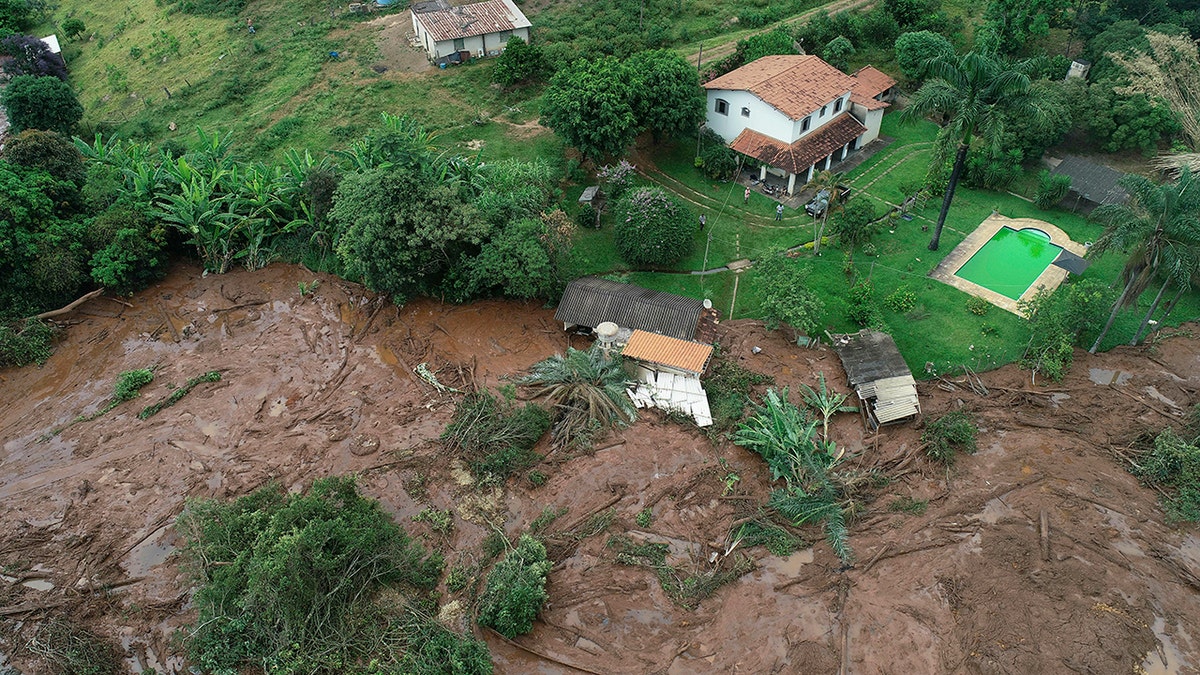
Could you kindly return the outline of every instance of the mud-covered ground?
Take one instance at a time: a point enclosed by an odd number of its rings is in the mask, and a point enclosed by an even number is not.
[[[758,548],[730,548],[729,528],[765,501],[768,475],[755,455],[654,414],[598,443],[590,456],[550,456],[539,468],[549,479],[540,488],[518,479],[501,489],[474,487],[436,441],[460,394],[439,391],[412,373],[422,362],[449,388],[494,387],[568,344],[551,311],[535,304],[490,301],[461,307],[420,300],[398,310],[354,285],[291,266],[205,277],[184,265],[159,285],[122,303],[95,299],[73,314],[65,339],[45,367],[0,372],[0,664],[45,673],[23,646],[40,620],[68,615],[122,647],[130,670],[187,671],[171,632],[195,618],[172,524],[187,498],[234,498],[275,479],[296,490],[321,476],[358,472],[365,492],[380,499],[404,526],[443,550],[450,566],[477,561],[483,536],[496,524],[515,536],[548,506],[569,509],[548,528],[554,558],[549,603],[533,632],[512,643],[486,634],[499,673],[1200,673],[1200,539],[1193,528],[1167,525],[1155,492],[1138,485],[1119,459],[1136,434],[1169,424],[1200,397],[1200,339],[1186,333],[1151,346],[1092,357],[1081,352],[1067,381],[1044,388],[1013,367],[982,375],[987,395],[941,381],[920,385],[926,417],[965,405],[982,425],[979,454],[963,457],[952,471],[929,463],[919,451],[920,422],[866,435],[856,415],[839,416],[832,434],[867,466],[893,476],[851,528],[857,564],[845,570],[815,530],[804,533],[818,543],[785,559]],[[736,321],[721,326],[722,353],[784,385],[814,383],[819,372],[838,390],[847,388],[838,360],[829,349],[801,350],[754,322]],[[619,565],[608,542],[614,535],[672,544],[669,562],[683,573],[725,569],[745,553],[756,567],[690,610],[673,603],[649,568]],[[158,370],[141,398],[43,441],[49,431],[104,404],[120,371],[153,366]],[[188,379],[213,369],[222,372],[221,382],[201,384],[178,404],[143,422],[136,413]],[[427,506],[454,510],[456,528],[446,541],[410,519]],[[581,537],[590,516],[613,509],[616,517],[603,532]],[[900,496],[929,502],[921,516],[887,509]],[[654,515],[645,527],[634,520],[647,507]],[[302,296],[298,284],[316,281],[317,291]]]

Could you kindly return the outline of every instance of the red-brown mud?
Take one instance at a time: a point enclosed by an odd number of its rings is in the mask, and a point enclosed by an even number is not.
[[[865,467],[878,467],[894,477],[850,528],[858,563],[845,571],[816,531],[804,532],[816,545],[783,560],[757,548],[728,550],[730,526],[766,500],[768,475],[755,455],[654,414],[600,441],[592,455],[548,457],[543,487],[516,479],[502,489],[474,487],[436,441],[460,394],[438,390],[412,373],[423,362],[447,388],[495,387],[568,343],[548,308],[496,300],[458,307],[425,300],[397,309],[352,284],[282,264],[262,271],[202,277],[194,267],[180,266],[165,282],[131,298],[132,308],[103,298],[84,305],[46,366],[0,372],[0,659],[41,673],[23,646],[39,620],[66,613],[123,647],[129,669],[184,673],[186,664],[169,634],[195,617],[172,523],[188,498],[235,498],[274,479],[295,490],[321,476],[351,472],[412,532],[432,534],[410,518],[426,506],[454,510],[456,527],[449,540],[430,538],[452,564],[478,559],[479,543],[494,524],[516,535],[548,506],[569,509],[548,530],[554,557],[549,603],[532,633],[512,643],[487,635],[499,673],[1133,673],[1200,673],[1200,541],[1193,527],[1167,524],[1154,491],[1141,487],[1118,457],[1136,435],[1177,421],[1200,389],[1200,340],[1190,334],[1094,357],[1081,353],[1065,383],[1032,387],[1025,372],[1009,367],[982,376],[989,395],[931,382],[920,385],[926,417],[964,405],[981,421],[980,450],[948,471],[919,454],[920,421],[867,435],[855,415],[840,415],[831,433]],[[832,387],[845,391],[845,378],[832,351],[799,349],[755,322],[734,321],[720,327],[723,353],[793,389],[823,372]],[[669,562],[682,572],[711,570],[747,553],[757,567],[690,610],[671,602],[651,569],[617,564],[611,536],[671,543]],[[141,398],[42,441],[52,429],[104,404],[120,371],[153,366],[158,370]],[[221,382],[201,384],[178,404],[143,422],[136,413],[181,383],[210,370],[222,371]],[[612,507],[616,518],[603,532],[578,539],[561,533]],[[929,501],[921,516],[887,510],[898,496]],[[1049,526],[1048,555],[1043,553],[1042,513]],[[654,518],[640,527],[634,517],[648,507]]]

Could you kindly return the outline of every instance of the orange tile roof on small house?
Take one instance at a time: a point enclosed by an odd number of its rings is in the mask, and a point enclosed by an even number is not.
[[[875,99],[880,95],[896,85],[896,81],[888,75],[869,65],[855,72],[853,76],[855,83],[852,89],[851,101],[855,104],[860,105],[869,110],[874,110],[890,106],[888,102]]]
[[[753,157],[770,165],[794,174],[807,174],[808,168],[867,131],[865,126],[847,112],[838,118],[826,124],[811,134],[790,145],[750,129],[743,130],[728,147],[739,153]]]
[[[698,374],[703,373],[713,352],[712,345],[698,343],[639,330],[634,330],[622,352],[623,356],[640,361],[656,364]]]
[[[763,57],[704,84],[705,88],[711,90],[743,90],[748,91],[794,120],[800,120],[853,89],[855,80],[813,55],[780,55]]]
[[[482,2],[423,12],[416,12],[417,19],[436,42],[458,39],[531,27],[531,23],[516,5],[510,0],[486,0]]]

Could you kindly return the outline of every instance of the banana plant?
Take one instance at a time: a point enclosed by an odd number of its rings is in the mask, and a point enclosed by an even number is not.
[[[226,209],[230,196],[214,194],[213,184],[203,176],[193,175],[191,181],[180,185],[179,192],[166,195],[155,203],[154,214],[190,238],[186,242],[195,245],[206,268],[219,273],[225,273],[238,252],[236,219]]]
[[[829,421],[835,414],[845,412],[859,412],[859,407],[843,405],[849,395],[839,393],[828,388],[823,373],[818,373],[818,385],[816,389],[802,383],[802,395],[806,404],[822,417],[822,433],[821,438],[828,441],[828,433]]]

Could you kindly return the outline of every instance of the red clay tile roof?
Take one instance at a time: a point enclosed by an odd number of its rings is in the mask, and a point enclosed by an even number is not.
[[[690,372],[702,373],[713,352],[712,345],[683,340],[639,330],[634,330],[622,352],[625,357],[671,367]]]
[[[799,120],[853,89],[855,80],[813,55],[792,56],[783,55],[764,57],[704,84],[705,89],[734,90],[747,90],[793,119]]]
[[[416,13],[416,17],[436,42],[470,37],[530,27],[531,23],[511,0],[486,0],[486,1],[449,8],[451,9]]]
[[[855,72],[853,76],[855,83],[853,87],[853,93],[863,95],[869,98],[874,98],[896,85],[896,81],[885,73],[873,67],[868,65]]]
[[[750,129],[743,130],[730,145],[733,150],[760,160],[775,167],[797,174],[806,174],[809,167],[846,144],[866,131],[866,127],[848,113],[844,113],[811,134],[789,145]]]

